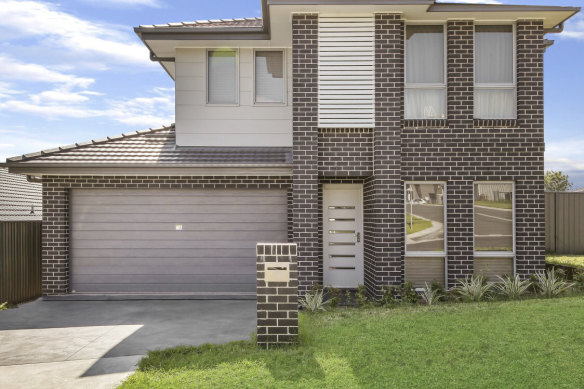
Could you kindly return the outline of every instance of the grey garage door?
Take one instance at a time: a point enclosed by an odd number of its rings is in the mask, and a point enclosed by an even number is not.
[[[285,242],[287,238],[287,204],[285,190],[158,190],[76,189],[71,192],[71,289],[78,293],[173,293],[182,294],[215,293],[221,294],[254,293],[256,282],[255,246],[257,242]]]

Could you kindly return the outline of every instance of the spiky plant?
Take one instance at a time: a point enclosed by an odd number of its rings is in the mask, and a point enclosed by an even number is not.
[[[5,303],[0,304],[0,311],[8,309],[7,308],[8,303],[7,302],[3,302]]]
[[[565,292],[574,286],[574,283],[569,283],[563,280],[557,276],[553,268],[543,273],[536,273],[536,278],[537,282],[536,285],[539,293],[547,298],[552,298],[557,296]]]
[[[324,300],[323,294],[323,290],[321,290],[313,293],[309,293],[299,299],[300,305],[309,312],[326,311],[326,305],[330,304],[330,300]]]
[[[422,292],[422,298],[426,304],[430,306],[438,302],[442,299],[443,296],[438,290],[427,283],[425,283],[425,286],[423,291]]]
[[[487,299],[491,298],[490,294],[492,289],[492,284],[486,281],[485,277],[481,275],[475,275],[469,280],[458,280],[459,285],[456,290],[463,300],[477,302]]]
[[[514,278],[508,276],[504,277],[498,276],[499,282],[495,284],[495,288],[498,294],[512,300],[519,299],[526,293],[531,286],[531,282],[528,280],[521,280],[517,274]]]

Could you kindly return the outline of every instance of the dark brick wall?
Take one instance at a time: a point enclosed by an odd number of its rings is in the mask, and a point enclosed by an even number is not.
[[[293,89],[292,93],[293,105],[293,229],[294,243],[298,243],[299,293],[307,292],[315,282],[319,282],[319,273],[321,268],[319,253],[320,252],[318,230],[318,130],[317,126],[318,80],[318,45],[317,41],[318,19],[318,14],[293,14],[292,19],[292,63]]]
[[[290,189],[292,180],[288,177],[193,177],[175,176],[169,177],[153,176],[51,176],[43,178],[43,185],[42,272],[43,295],[65,294],[69,292],[69,191],[74,188],[164,189]]]
[[[372,175],[373,161],[373,129],[330,129],[320,129],[318,135],[318,168],[320,177],[364,177]]]

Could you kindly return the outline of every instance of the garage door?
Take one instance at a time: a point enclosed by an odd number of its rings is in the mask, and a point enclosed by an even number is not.
[[[257,242],[287,242],[287,204],[285,191],[280,190],[92,190],[77,189],[71,192],[71,290],[80,293],[165,293],[188,294],[206,293],[233,294],[256,293],[256,267],[255,246]]]

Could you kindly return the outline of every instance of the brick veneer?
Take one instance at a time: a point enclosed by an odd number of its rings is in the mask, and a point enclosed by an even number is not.
[[[43,178],[43,186],[42,273],[43,295],[65,294],[69,292],[69,193],[71,188],[108,188],[133,189],[287,189],[291,188],[291,179],[287,177],[222,177],[154,176],[51,176]]]
[[[292,92],[293,104],[293,232],[294,242],[298,244],[299,290],[301,294],[309,290],[313,284],[319,282],[319,274],[321,267],[321,260],[319,256],[318,215],[317,197],[318,193],[318,138],[317,117],[318,83],[318,46],[317,42],[318,14],[293,14],[292,19],[292,64],[293,88]]]
[[[259,346],[267,348],[271,345],[298,343],[298,281],[297,244],[291,244],[257,243],[257,342]],[[289,280],[280,282],[270,282],[266,274],[270,267],[278,267],[278,264],[285,264],[289,266]]]
[[[330,129],[320,129],[318,135],[318,173],[320,177],[361,177],[370,176],[373,172],[373,129]]]

